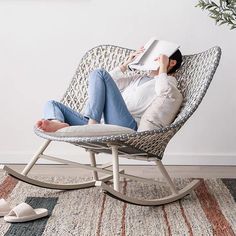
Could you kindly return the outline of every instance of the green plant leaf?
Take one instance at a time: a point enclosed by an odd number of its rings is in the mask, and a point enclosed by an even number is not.
[[[198,7],[209,12],[209,17],[215,20],[215,23],[219,25],[227,24],[230,28],[231,29],[235,29],[236,27],[236,0],[218,0],[220,1],[216,3],[214,0],[209,0],[208,2],[202,1],[204,0],[199,0],[197,5],[194,7]],[[218,3],[219,3],[219,5],[217,4]]]

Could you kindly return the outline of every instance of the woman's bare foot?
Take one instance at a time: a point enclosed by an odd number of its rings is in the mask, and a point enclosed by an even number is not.
[[[45,119],[42,119],[36,122],[36,127],[40,129],[41,129],[42,123],[44,122],[41,122]]]
[[[45,120],[43,119],[38,121],[37,120],[36,127],[46,132],[54,132],[62,128],[70,126],[66,123],[60,122],[61,121],[49,120]]]

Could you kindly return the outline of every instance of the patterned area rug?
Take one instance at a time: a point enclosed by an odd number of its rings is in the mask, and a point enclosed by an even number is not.
[[[201,181],[201,185],[191,194],[179,201],[164,206],[154,207],[145,207],[128,204],[121,202],[103,194],[99,188],[91,188],[74,191],[62,191],[48,190],[36,187],[17,181],[10,177],[0,178],[0,198],[4,198],[8,200],[12,207],[24,201],[35,207],[44,207],[48,209],[50,213],[50,217],[26,223],[11,224],[4,222],[3,218],[0,218],[0,236],[18,235],[27,236],[68,236],[72,235],[93,236],[114,236],[118,235],[123,236],[127,235],[136,236],[195,235],[214,235],[221,236],[236,235],[236,179],[206,179]],[[142,184],[134,182],[124,181],[122,184],[122,190],[125,194],[140,197],[150,198],[158,196],[162,196],[168,193],[168,187],[162,186]],[[71,183],[80,180],[73,177],[60,177],[49,178],[42,177],[41,179],[58,182]],[[180,189],[191,180],[187,179],[175,179],[174,181]]]

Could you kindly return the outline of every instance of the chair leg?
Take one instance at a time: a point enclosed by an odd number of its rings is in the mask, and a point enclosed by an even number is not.
[[[178,194],[178,191],[175,186],[173,182],[166,169],[162,163],[161,160],[157,160],[159,161],[155,161],[156,164],[162,174],[166,180],[170,187],[173,194]]]
[[[118,146],[114,145],[111,145],[112,150],[113,166],[113,177],[114,191],[115,189],[118,193],[119,191],[119,163],[118,150]]]
[[[50,140],[46,140],[42,146],[40,148],[35,154],[28,164],[26,166],[22,172],[21,173],[22,175],[27,176],[27,175],[32,168],[35,164],[39,158],[42,153],[43,153],[50,143],[51,142]]]
[[[100,181],[106,182],[112,180],[113,176],[112,171],[108,170],[107,169],[105,173],[109,172],[107,173],[110,175],[102,176],[98,179],[98,171],[99,171],[103,170],[103,174],[105,170],[96,167],[95,153],[92,152],[90,153],[91,165],[95,167],[91,167],[94,172],[94,180],[92,180],[80,183],[67,184],[49,183],[28,177],[27,175],[39,158],[44,158],[44,159],[56,161],[60,163],[69,164],[76,164],[81,167],[87,169],[88,166],[75,162],[73,162],[66,160],[50,156],[44,155],[43,154],[43,153],[51,141],[47,140],[40,148],[35,154],[33,157],[21,173],[19,173],[8,167],[3,165],[4,166],[0,165],[0,170],[4,170],[8,175],[13,177],[19,180],[32,185],[44,188],[62,190],[70,190],[81,189],[91,187],[95,187],[96,182],[102,182]],[[119,172],[124,173],[123,169]]]
[[[91,151],[89,151],[90,157],[91,166],[94,167],[96,167],[96,164],[95,153]],[[97,171],[93,171],[93,176],[94,180],[99,180],[98,176],[98,172]]]
[[[179,190],[177,190],[174,184],[166,170],[161,161],[157,161],[155,162],[157,166],[158,167],[168,183],[171,189],[172,193],[167,196],[155,199],[142,199],[136,198],[132,196],[127,196],[127,195],[120,192],[119,191],[119,175],[117,175],[119,166],[118,159],[118,150],[116,146],[112,146],[113,162],[113,172],[114,178],[113,176],[114,184],[114,189],[102,181],[97,181],[94,185],[101,187],[104,192],[108,195],[121,201],[137,205],[146,206],[157,206],[173,202],[178,200],[189,194],[200,184],[200,180],[197,179],[193,180],[183,188]]]

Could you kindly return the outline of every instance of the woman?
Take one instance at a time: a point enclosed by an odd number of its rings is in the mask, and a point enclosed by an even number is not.
[[[139,54],[143,52],[144,48],[143,47],[133,53],[131,53],[127,60],[110,72],[108,72],[103,69],[97,69],[92,72],[89,77],[88,92],[88,100],[83,114],[75,111],[59,102],[52,100],[47,102],[44,108],[44,112],[43,119],[36,122],[36,127],[46,132],[54,132],[62,128],[70,126],[78,125],[95,124],[100,123],[102,118],[104,119],[104,123],[122,126],[137,130],[141,117],[144,112],[158,94],[162,81],[169,80],[177,87],[177,81],[171,74],[175,72],[180,66],[182,62],[182,56],[180,51],[178,49],[169,59],[166,55],[162,55],[154,60],[159,62],[160,67],[155,71],[150,72],[149,76],[141,76],[137,75],[130,77],[124,76],[124,73],[127,69],[128,64],[134,60]]]

